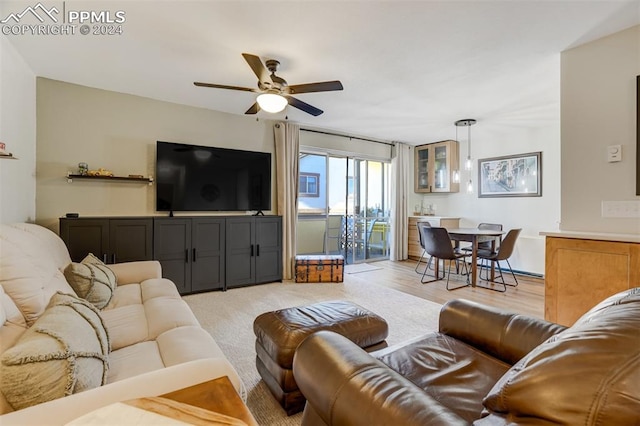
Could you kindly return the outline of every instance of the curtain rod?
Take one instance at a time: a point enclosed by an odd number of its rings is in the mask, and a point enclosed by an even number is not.
[[[350,136],[342,134],[325,131],[316,130],[312,129],[300,128],[300,131],[303,131],[315,133],[342,137],[352,139],[362,140],[364,141],[382,144],[390,146],[395,146],[395,144],[393,143],[374,140],[361,137],[354,136]]]

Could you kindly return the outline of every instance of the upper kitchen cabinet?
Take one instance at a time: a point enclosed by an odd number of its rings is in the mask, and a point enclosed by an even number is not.
[[[454,182],[454,174],[459,173],[459,145],[457,141],[450,140],[440,142],[422,145],[415,147],[414,174],[415,193],[446,193],[459,191],[459,180]]]

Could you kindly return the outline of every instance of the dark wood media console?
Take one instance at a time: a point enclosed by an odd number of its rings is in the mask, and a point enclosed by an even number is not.
[[[88,253],[92,253],[107,263],[155,259],[161,263],[164,277],[173,280],[181,294],[232,288],[278,281],[282,281],[282,218],[278,216],[178,216],[174,217],[98,217],[60,218],[60,235],[67,246],[73,261],[80,262]]]

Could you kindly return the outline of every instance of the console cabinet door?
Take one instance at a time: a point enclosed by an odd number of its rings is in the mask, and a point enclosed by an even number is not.
[[[224,289],[225,279],[225,219],[203,218],[193,218],[191,229],[192,233],[191,264],[191,291],[203,291]]]
[[[175,283],[180,294],[191,292],[191,252],[192,244],[191,219],[163,218],[154,218],[154,258],[161,263],[163,277],[169,279]]]
[[[107,264],[113,263],[148,260],[153,259],[153,220],[149,218],[125,218],[121,219],[101,218],[60,218],[60,236],[67,245],[72,261],[79,262],[90,252]]]
[[[226,219],[226,287],[231,288],[255,283],[255,263],[254,259],[255,249],[255,218],[251,217],[235,217]]]
[[[73,262],[81,262],[90,252],[107,264],[109,256],[109,219],[69,218],[60,218],[60,236],[67,246],[70,256]]]
[[[256,266],[256,283],[263,283],[283,280],[282,279],[282,222],[281,217],[257,217],[255,223],[255,238],[256,254],[255,258]]]
[[[109,263],[116,263],[147,260],[153,259],[153,222],[152,218],[142,219],[109,219]]]

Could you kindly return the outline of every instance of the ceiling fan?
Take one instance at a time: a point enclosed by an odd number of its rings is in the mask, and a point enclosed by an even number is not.
[[[199,82],[194,82],[195,86],[254,92],[260,93],[255,103],[244,114],[255,114],[261,109],[273,113],[282,111],[288,104],[314,116],[321,115],[323,111],[292,96],[294,94],[344,90],[340,81],[329,81],[294,85],[290,85],[282,78],[275,74],[280,63],[272,59],[266,60],[264,65],[258,56],[246,53],[242,55],[258,78],[257,88],[250,88]]]

